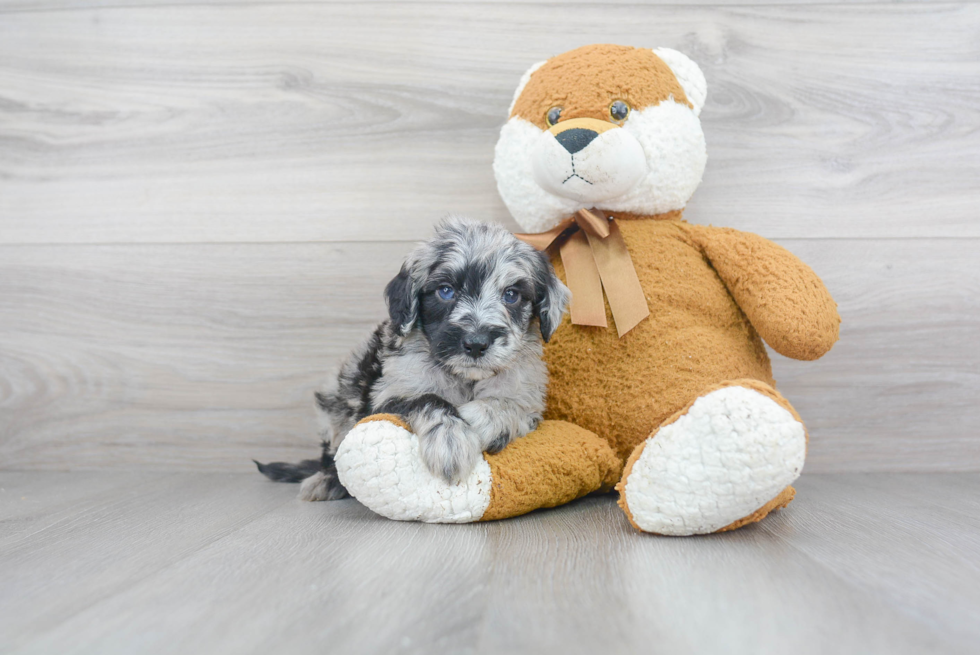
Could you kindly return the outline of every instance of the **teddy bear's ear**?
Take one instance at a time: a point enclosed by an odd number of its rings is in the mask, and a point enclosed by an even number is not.
[[[705,77],[700,68],[687,56],[675,50],[667,48],[657,48],[652,51],[670,67],[694,108],[695,115],[699,115],[704,105],[707,91]]]
[[[514,106],[530,79],[533,73],[536,71],[548,61],[544,60],[536,63],[529,68],[523,75],[513,97],[508,110],[508,115],[512,113]]]

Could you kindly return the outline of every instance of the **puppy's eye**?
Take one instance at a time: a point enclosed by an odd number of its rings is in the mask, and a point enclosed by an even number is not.
[[[548,112],[546,118],[548,126],[554,126],[560,119],[562,111],[562,107],[552,107]]]
[[[446,300],[452,300],[455,294],[455,290],[451,286],[447,285],[443,285],[437,289],[437,294],[441,299]]]
[[[630,111],[629,105],[623,101],[617,100],[612,103],[609,110],[611,118],[616,121],[622,121],[626,119]]]
[[[504,291],[503,298],[504,302],[508,304],[513,304],[520,300],[520,293],[516,289],[510,288]]]

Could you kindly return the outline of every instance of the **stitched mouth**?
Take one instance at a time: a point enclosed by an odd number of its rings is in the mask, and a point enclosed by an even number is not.
[[[575,159],[574,154],[571,155],[572,173],[563,180],[562,185],[566,184],[570,180],[574,178],[578,178],[579,179],[587,184],[592,185],[593,183],[580,175],[576,172],[575,167]]]

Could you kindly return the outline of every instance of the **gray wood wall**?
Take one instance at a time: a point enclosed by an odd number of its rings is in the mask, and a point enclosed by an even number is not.
[[[681,49],[701,64],[710,87],[702,119],[710,148],[706,176],[687,213],[688,220],[759,232],[796,252],[821,275],[841,305],[843,339],[825,359],[811,365],[774,357],[781,388],[806,418],[812,434],[808,471],[980,470],[980,3],[851,4],[714,2],[701,5],[366,2],[239,3],[213,2],[127,3],[0,0],[0,469],[110,468],[248,470],[250,457],[301,457],[315,449],[311,392],[332,365],[384,312],[380,291],[410,247],[449,211],[514,225],[497,195],[491,170],[493,146],[518,78],[529,63],[586,43],[606,42]]]

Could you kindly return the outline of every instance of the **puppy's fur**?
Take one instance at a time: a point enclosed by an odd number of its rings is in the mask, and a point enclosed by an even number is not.
[[[301,497],[307,500],[331,500],[348,496],[338,479],[333,457],[346,434],[361,419],[376,412],[403,415],[419,437],[423,460],[432,473],[450,482],[465,478],[484,451],[495,452],[536,428],[544,409],[548,370],[543,362],[541,339],[548,340],[561,320],[570,294],[557,278],[546,256],[520,241],[502,227],[451,217],[437,226],[435,238],[417,247],[385,290],[390,318],[379,325],[366,342],[347,358],[331,388],[315,395],[322,422],[323,452],[320,460],[307,460],[298,464],[258,464],[259,470],[274,481],[302,482]]]

